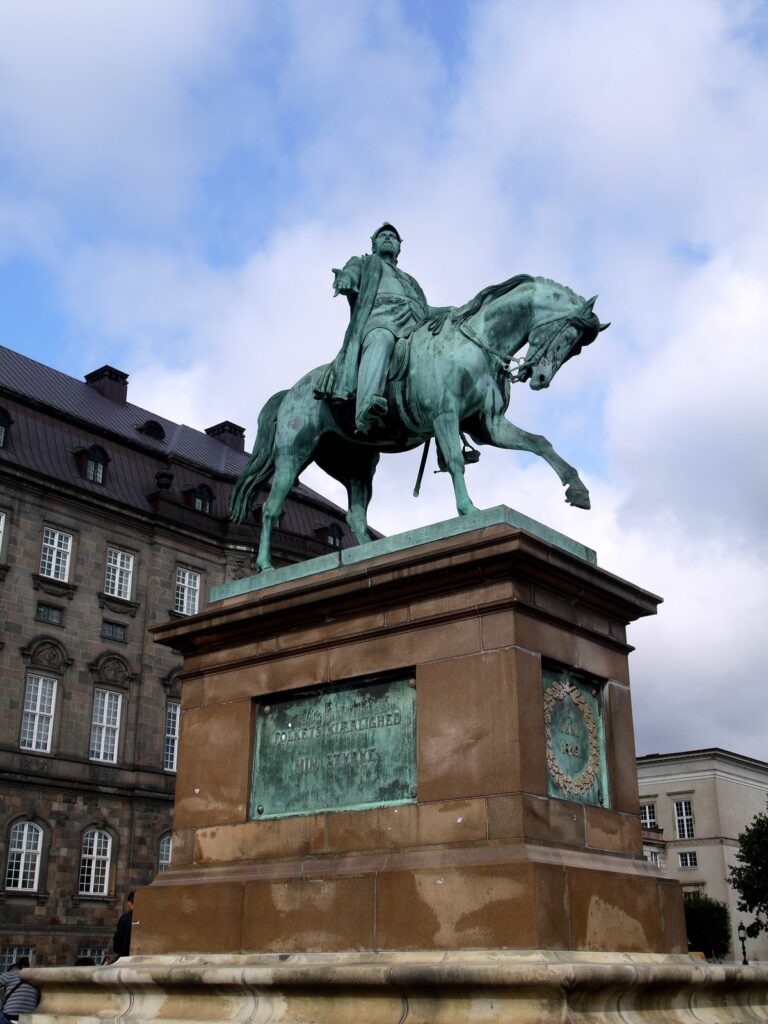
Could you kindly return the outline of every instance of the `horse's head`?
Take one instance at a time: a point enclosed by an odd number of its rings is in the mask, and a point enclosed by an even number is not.
[[[606,329],[610,324],[602,324],[592,309],[597,296],[585,301],[580,297],[574,297],[571,308],[555,312],[549,309],[528,331],[528,351],[517,372],[516,379],[529,382],[530,389],[537,390],[547,388],[560,367],[568,360],[581,352],[582,348],[594,341],[598,333]]]

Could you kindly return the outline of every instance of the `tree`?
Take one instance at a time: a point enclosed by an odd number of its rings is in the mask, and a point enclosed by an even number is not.
[[[708,958],[719,959],[725,957],[730,948],[730,930],[729,917],[726,903],[713,899],[702,894],[693,894],[685,896],[684,907],[689,949],[693,951],[703,952]]]
[[[736,855],[737,864],[730,869],[729,883],[737,892],[739,897],[737,903],[739,910],[750,913],[756,919],[747,926],[747,934],[754,939],[762,931],[768,931],[768,813],[761,813],[756,816],[739,837],[739,849]]]

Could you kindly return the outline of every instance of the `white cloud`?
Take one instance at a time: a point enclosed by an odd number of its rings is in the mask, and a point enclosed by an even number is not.
[[[470,8],[466,62],[449,69],[434,42],[410,30],[407,4],[227,6],[195,2],[96,6],[83,2],[45,10],[51,32],[36,32],[39,5],[4,11],[0,47],[0,122],[16,177],[29,173],[28,202],[35,191],[55,197],[66,220],[68,193],[89,188],[114,204],[115,228],[54,246],[71,321],[83,335],[84,370],[102,353],[131,374],[131,400],[202,428],[226,417],[246,425],[251,440],[258,410],[269,396],[336,352],[348,317],[344,301],[331,298],[330,267],[367,248],[369,234],[386,217],[406,236],[402,265],[420,279],[433,303],[461,302],[490,282],[524,270],[556,278],[585,294],[600,293],[597,311],[614,325],[560,375],[547,394],[514,388],[510,419],[547,436],[593,487],[593,511],[587,515],[562,505],[562,489],[550,469],[520,455],[486,450],[469,475],[471,493],[480,507],[505,502],[597,548],[601,565],[667,598],[658,617],[633,627],[635,704],[643,749],[717,744],[764,756],[758,611],[765,606],[766,411],[764,407],[766,291],[768,73],[747,32],[752,7],[714,2],[482,4]],[[243,224],[277,222],[280,230],[236,239],[238,255],[214,263],[207,254],[218,242],[186,214],[234,152],[255,169],[251,193],[236,192]],[[410,500],[419,455],[382,459],[370,516],[387,533],[455,514],[449,479],[429,475],[418,503]],[[312,470],[305,478],[341,503],[340,489]],[[11,211],[12,235],[36,237]],[[176,233],[161,232],[162,217],[178,219]],[[125,210],[137,216],[136,230],[125,231]],[[244,61],[241,35],[253,47]],[[222,207],[236,198],[217,192]]]

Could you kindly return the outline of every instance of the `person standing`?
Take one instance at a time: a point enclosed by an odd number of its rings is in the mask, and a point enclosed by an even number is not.
[[[0,974],[0,983],[3,987],[2,1014],[10,1021],[18,1021],[19,1014],[31,1012],[37,1007],[40,997],[39,989],[22,979],[20,974],[21,970],[30,967],[30,961],[28,957],[21,957],[12,965],[8,971]]]
[[[132,918],[134,902],[134,892],[130,892],[126,898],[127,911],[120,916],[113,939],[113,950],[117,958],[118,957],[130,955],[130,950],[132,923]]]

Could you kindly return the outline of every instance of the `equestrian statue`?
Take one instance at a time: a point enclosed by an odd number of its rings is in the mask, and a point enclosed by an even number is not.
[[[478,461],[479,453],[468,441],[535,453],[550,465],[566,488],[565,501],[578,508],[590,508],[589,493],[575,469],[559,456],[545,437],[524,431],[505,418],[512,382],[528,382],[533,391],[548,387],[559,368],[606,328],[592,310],[596,297],[587,300],[552,280],[522,274],[483,289],[463,307],[430,307],[418,282],[397,266],[402,239],[392,224],[386,223],[372,235],[372,253],[350,259],[335,275],[335,293],[347,296],[352,313],[341,350],[332,363],[311,370],[291,388],[272,395],[259,414],[257,436],[250,460],[231,493],[230,514],[234,523],[244,522],[257,495],[272,480],[263,508],[257,570],[271,568],[271,531],[299,474],[313,461],[345,486],[348,496],[348,523],[359,544],[370,539],[366,517],[379,455],[425,446],[414,495],[418,493],[431,437],[436,439],[439,468],[450,473],[460,516],[476,511],[465,486],[464,464]]]

